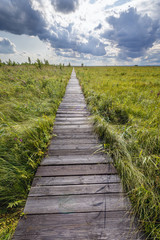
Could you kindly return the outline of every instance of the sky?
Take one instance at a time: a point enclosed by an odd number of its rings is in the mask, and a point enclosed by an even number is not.
[[[45,58],[52,64],[64,64],[81,65],[82,63],[86,66],[97,65],[107,66],[118,65],[160,65],[160,0],[0,0],[0,59],[3,61],[11,60],[19,63],[28,61],[29,56],[34,63],[38,57],[42,62]]]

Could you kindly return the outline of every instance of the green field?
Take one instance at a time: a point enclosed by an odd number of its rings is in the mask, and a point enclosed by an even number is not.
[[[75,69],[84,93],[89,108],[93,116],[93,122],[95,130],[104,144],[105,151],[114,158],[117,169],[122,178],[123,184],[132,202],[132,209],[139,218],[139,223],[145,230],[148,235],[148,239],[160,239],[160,125],[160,67],[77,67]],[[53,124],[57,109],[65,92],[65,88],[70,77],[72,68],[60,66],[30,65],[29,64],[18,66],[11,66],[1,65],[0,70],[0,182],[0,239],[8,240],[11,237],[19,218],[23,213],[23,209],[33,177],[38,165],[45,154],[52,132]]]
[[[0,67],[0,149],[0,239],[10,239],[19,218],[23,214],[22,212],[35,171],[45,153],[52,133],[53,124],[57,109],[65,92],[66,85],[70,77],[72,68],[59,66],[31,65],[14,66],[8,66],[4,65]]]
[[[132,202],[132,209],[139,218],[139,223],[145,230],[149,239],[160,239],[160,151],[160,67],[140,67],[86,67],[76,68],[76,72],[81,85],[90,110],[93,115],[94,128],[103,142],[105,150],[108,154],[114,158],[115,164],[122,179],[125,188]]]

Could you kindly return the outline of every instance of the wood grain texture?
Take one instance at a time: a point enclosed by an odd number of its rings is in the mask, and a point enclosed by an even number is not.
[[[111,193],[118,193],[123,192],[122,187],[120,183],[113,183],[109,184],[88,184],[78,185],[72,186],[74,185],[60,186],[45,186],[39,187],[41,186],[33,187],[31,189],[29,195],[30,197],[45,196],[54,196],[69,195],[67,194],[73,195],[92,194]]]
[[[116,174],[117,172],[113,165],[111,164],[95,164],[89,165],[89,164],[87,165],[75,165],[49,166],[40,166],[37,171],[36,174],[36,176],[67,176],[72,175],[70,176],[81,175],[89,175],[98,174],[96,175],[105,174]]]
[[[55,125],[59,126],[57,125],[67,125],[65,126],[72,125],[77,125],[77,124],[81,125],[85,125],[90,122],[87,120],[82,120],[76,121],[78,120],[66,121],[57,121],[56,119],[55,124]]]
[[[118,211],[127,210],[129,206],[129,204],[128,199],[124,196],[125,195],[121,193],[119,194],[101,194],[79,195],[58,196],[38,197],[28,197],[24,211],[25,214],[44,214],[49,213],[47,214],[56,213],[60,213],[81,212],[91,212],[112,211]]]
[[[76,129],[77,132],[77,129],[82,129],[80,128],[85,129],[93,129],[91,124],[82,124],[84,125],[78,124],[71,124],[69,125],[59,125],[61,126],[58,125],[54,126],[54,131],[57,130],[61,129],[62,130],[67,130],[65,129],[73,131],[72,130],[72,129]]]
[[[120,179],[118,175],[109,175],[103,174],[105,175],[93,175],[71,176],[67,176],[49,177],[35,177],[33,181],[32,186],[57,186],[70,185],[89,184],[98,184],[107,183],[105,184],[112,183],[120,183]]]
[[[131,230],[131,225],[134,229],[134,222],[128,227],[130,223],[131,219],[125,212],[120,211],[118,212],[110,212],[92,213],[81,213],[59,214],[30,215],[22,218],[18,225],[17,230],[19,230],[19,234],[13,239],[23,239],[27,240],[38,239],[36,240],[43,239],[68,239],[68,240],[72,239],[77,240],[75,239],[92,240],[96,239],[98,240],[102,239],[129,240],[141,239],[139,235],[135,232]]]
[[[82,164],[86,164],[103,163],[110,163],[114,161],[108,156],[105,156],[100,154],[98,155],[68,155],[52,156],[48,156],[42,160],[41,164],[42,166],[49,165],[68,165],[73,164],[71,165]]]
[[[93,133],[89,132],[90,133],[85,132],[87,133],[80,132],[76,133],[77,132],[68,132],[62,133],[64,132],[59,132],[55,133],[54,131],[55,138],[56,137],[59,139],[95,139],[95,135],[94,137]]]
[[[74,138],[67,140],[69,139],[56,139],[56,138],[52,140],[51,139],[50,146],[53,145],[62,145],[66,144],[64,145],[79,144],[93,144],[93,143],[97,145],[99,145],[99,142],[98,144],[97,139],[74,139]]]

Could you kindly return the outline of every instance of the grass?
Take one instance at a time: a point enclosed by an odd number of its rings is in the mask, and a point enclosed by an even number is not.
[[[0,239],[4,239],[7,240],[11,238],[19,218],[23,213],[23,209],[36,169],[42,158],[45,155],[49,141],[52,135],[53,124],[57,109],[65,92],[65,89],[71,74],[71,68],[67,67],[46,66],[44,65],[39,68],[34,65],[23,65],[19,66],[0,66],[0,82],[1,86],[0,91],[0,171]]]
[[[140,225],[146,232],[146,239],[160,239],[160,151],[160,67],[86,67],[76,68],[77,76],[79,79],[87,102],[90,110],[93,115],[93,121],[95,129],[104,144],[105,150],[108,154],[114,158],[117,169],[121,177],[124,186],[132,202],[132,209],[139,218]]]

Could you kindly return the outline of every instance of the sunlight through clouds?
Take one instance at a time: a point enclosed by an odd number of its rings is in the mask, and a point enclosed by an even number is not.
[[[116,62],[121,65],[126,63],[131,64],[135,63],[135,59],[139,58],[140,64],[145,64],[149,50],[158,43],[157,42],[160,38],[160,24],[159,15],[160,5],[158,0],[151,1],[145,0],[108,0],[107,2],[103,0],[13,0],[1,0],[0,5],[0,25],[1,37],[5,38],[5,33],[8,41],[12,40],[8,37],[10,33],[16,49],[20,49],[19,45],[23,46],[22,52],[25,52],[26,43],[20,44],[23,34],[30,38],[34,36],[38,38],[46,48],[49,46],[48,57],[58,62],[60,61],[67,62],[68,57],[73,64],[76,59],[80,65],[82,59],[85,64],[85,56],[87,61],[89,54],[90,58],[90,66],[93,62],[98,65],[102,61],[104,66],[110,62]],[[37,53],[42,57],[44,53],[40,47]],[[19,51],[13,53],[12,58],[18,58]],[[32,59],[32,49],[31,45],[29,50]],[[157,65],[160,59],[157,56]],[[157,45],[157,51],[159,51],[159,45]],[[20,40],[17,42],[17,36]],[[81,54],[84,54],[81,60]],[[8,51],[10,49],[8,44]]]

